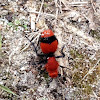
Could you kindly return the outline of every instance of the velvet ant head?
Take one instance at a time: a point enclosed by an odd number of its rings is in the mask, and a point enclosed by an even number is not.
[[[44,37],[49,37],[54,36],[54,32],[53,34],[52,30],[48,29],[49,30],[44,30],[41,34],[42,39],[43,37],[46,38]]]

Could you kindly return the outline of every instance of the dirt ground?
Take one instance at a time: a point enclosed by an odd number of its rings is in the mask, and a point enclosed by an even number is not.
[[[100,100],[100,0],[0,0],[0,96],[0,100]],[[58,40],[59,45],[57,50],[55,53],[56,56],[61,54],[60,52],[63,45],[65,45],[64,49],[65,57],[57,59],[60,65],[64,66],[65,68],[58,68],[59,74],[57,78],[52,79],[45,70],[44,67],[44,63],[37,64],[42,58],[37,57],[36,52],[35,54],[34,48],[29,41],[25,36],[27,36],[30,40],[33,38],[32,42],[37,46],[40,53],[40,49],[38,44],[38,40],[41,33],[47,29],[51,29],[54,33]],[[2,85],[10,89],[8,92],[7,89],[1,88]],[[10,91],[11,91],[17,95],[13,95]]]

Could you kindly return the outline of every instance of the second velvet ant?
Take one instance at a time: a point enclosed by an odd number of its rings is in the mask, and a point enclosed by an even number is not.
[[[46,62],[45,66],[44,66],[46,70],[51,78],[56,78],[58,75],[58,69],[60,65],[59,64],[56,60],[56,58],[60,58],[65,56],[64,52],[63,54],[64,45],[63,48],[61,50],[61,54],[63,55],[59,56],[55,56],[54,54],[58,47],[58,41],[56,37],[52,31],[53,30],[47,29],[49,30],[44,30],[41,34],[39,38],[39,42],[41,50],[43,53],[44,54],[38,54],[38,52],[36,51],[38,51],[33,42],[32,42],[26,37],[31,43],[33,46],[37,55],[38,56],[42,57],[46,57]],[[61,67],[63,67],[62,65]]]

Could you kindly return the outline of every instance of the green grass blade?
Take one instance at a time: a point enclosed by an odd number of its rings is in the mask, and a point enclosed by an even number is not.
[[[0,84],[0,88],[5,91],[16,96],[18,95],[13,92],[8,88]]]

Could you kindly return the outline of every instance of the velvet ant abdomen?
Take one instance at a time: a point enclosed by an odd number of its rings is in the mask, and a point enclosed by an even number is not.
[[[56,57],[49,57],[47,61],[47,64],[45,66],[46,70],[51,78],[56,78],[58,75],[58,69],[59,65],[55,58]]]
[[[42,51],[44,54],[53,53],[57,50],[58,45],[58,41],[53,32],[49,29],[50,30],[45,30],[45,31],[41,33],[41,35],[39,39],[40,43],[40,47]]]

